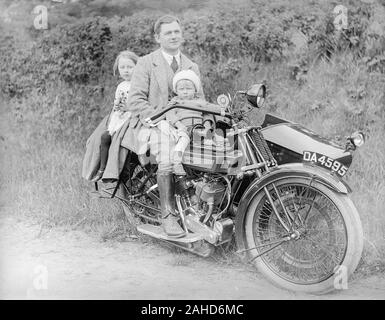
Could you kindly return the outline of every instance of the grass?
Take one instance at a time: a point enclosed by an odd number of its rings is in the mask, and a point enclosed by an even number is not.
[[[115,201],[93,198],[90,194],[91,186],[80,178],[80,173],[83,149],[76,150],[68,143],[58,141],[54,139],[45,140],[30,136],[22,130],[16,130],[15,124],[12,120],[6,125],[11,126],[6,131],[15,133],[11,142],[11,135],[5,135],[3,148],[8,148],[1,153],[6,156],[2,157],[1,170],[2,181],[1,188],[2,202],[7,208],[7,212],[26,218],[31,218],[46,228],[61,226],[84,229],[85,231],[96,232],[102,237],[116,229],[117,227],[128,230],[128,226],[125,222],[124,215],[120,207]]]

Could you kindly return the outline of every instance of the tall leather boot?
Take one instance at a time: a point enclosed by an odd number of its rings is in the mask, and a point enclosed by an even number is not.
[[[178,223],[176,217],[174,216],[175,212],[175,191],[174,178],[172,173],[162,174],[157,173],[157,182],[159,191],[161,206],[162,221],[162,225],[163,229],[168,236],[176,237],[180,237],[184,235],[184,231]]]

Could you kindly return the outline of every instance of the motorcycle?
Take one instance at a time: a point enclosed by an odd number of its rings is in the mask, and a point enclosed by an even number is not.
[[[183,237],[177,238],[168,237],[160,226],[160,204],[156,181],[156,164],[143,165],[135,153],[129,153],[120,179],[115,187],[105,188],[99,191],[120,200],[127,217],[137,217],[140,221],[136,227],[139,232],[204,257],[210,256],[218,246],[228,244],[235,239],[238,254],[248,262],[253,264],[265,277],[276,285],[291,290],[319,294],[334,290],[337,276],[351,276],[358,264],[363,250],[363,233],[360,218],[355,206],[349,197],[351,190],[343,179],[352,161],[353,151],[364,143],[364,136],[360,131],[348,137],[344,148],[293,122],[268,114],[261,126],[247,124],[247,112],[263,106],[266,96],[266,87],[262,84],[256,84],[244,91],[237,91],[234,96],[222,95],[217,99],[222,111],[206,110],[217,117],[214,143],[212,138],[193,139],[194,132],[202,129],[197,125],[192,129],[190,146],[184,153],[183,164],[187,174],[186,178],[176,181],[175,197],[179,222],[185,233]],[[145,120],[151,124],[173,108],[196,109],[192,107],[173,105]],[[247,111],[236,109],[239,96],[246,100]]]

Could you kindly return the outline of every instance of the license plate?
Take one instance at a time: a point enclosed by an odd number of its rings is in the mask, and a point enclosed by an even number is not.
[[[343,177],[346,173],[348,169],[349,168],[342,164],[340,162],[322,154],[320,154],[316,152],[308,151],[304,151],[303,154],[303,162],[312,163],[313,163],[318,166],[325,168],[331,171],[340,177]]]

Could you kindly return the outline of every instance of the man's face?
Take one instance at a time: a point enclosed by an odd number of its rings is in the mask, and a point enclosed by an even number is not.
[[[167,52],[172,53],[176,51],[180,48],[182,41],[182,33],[181,28],[177,21],[173,21],[172,23],[164,24],[161,25],[159,34],[155,34],[155,38],[156,42],[160,44],[161,48],[165,50]]]

